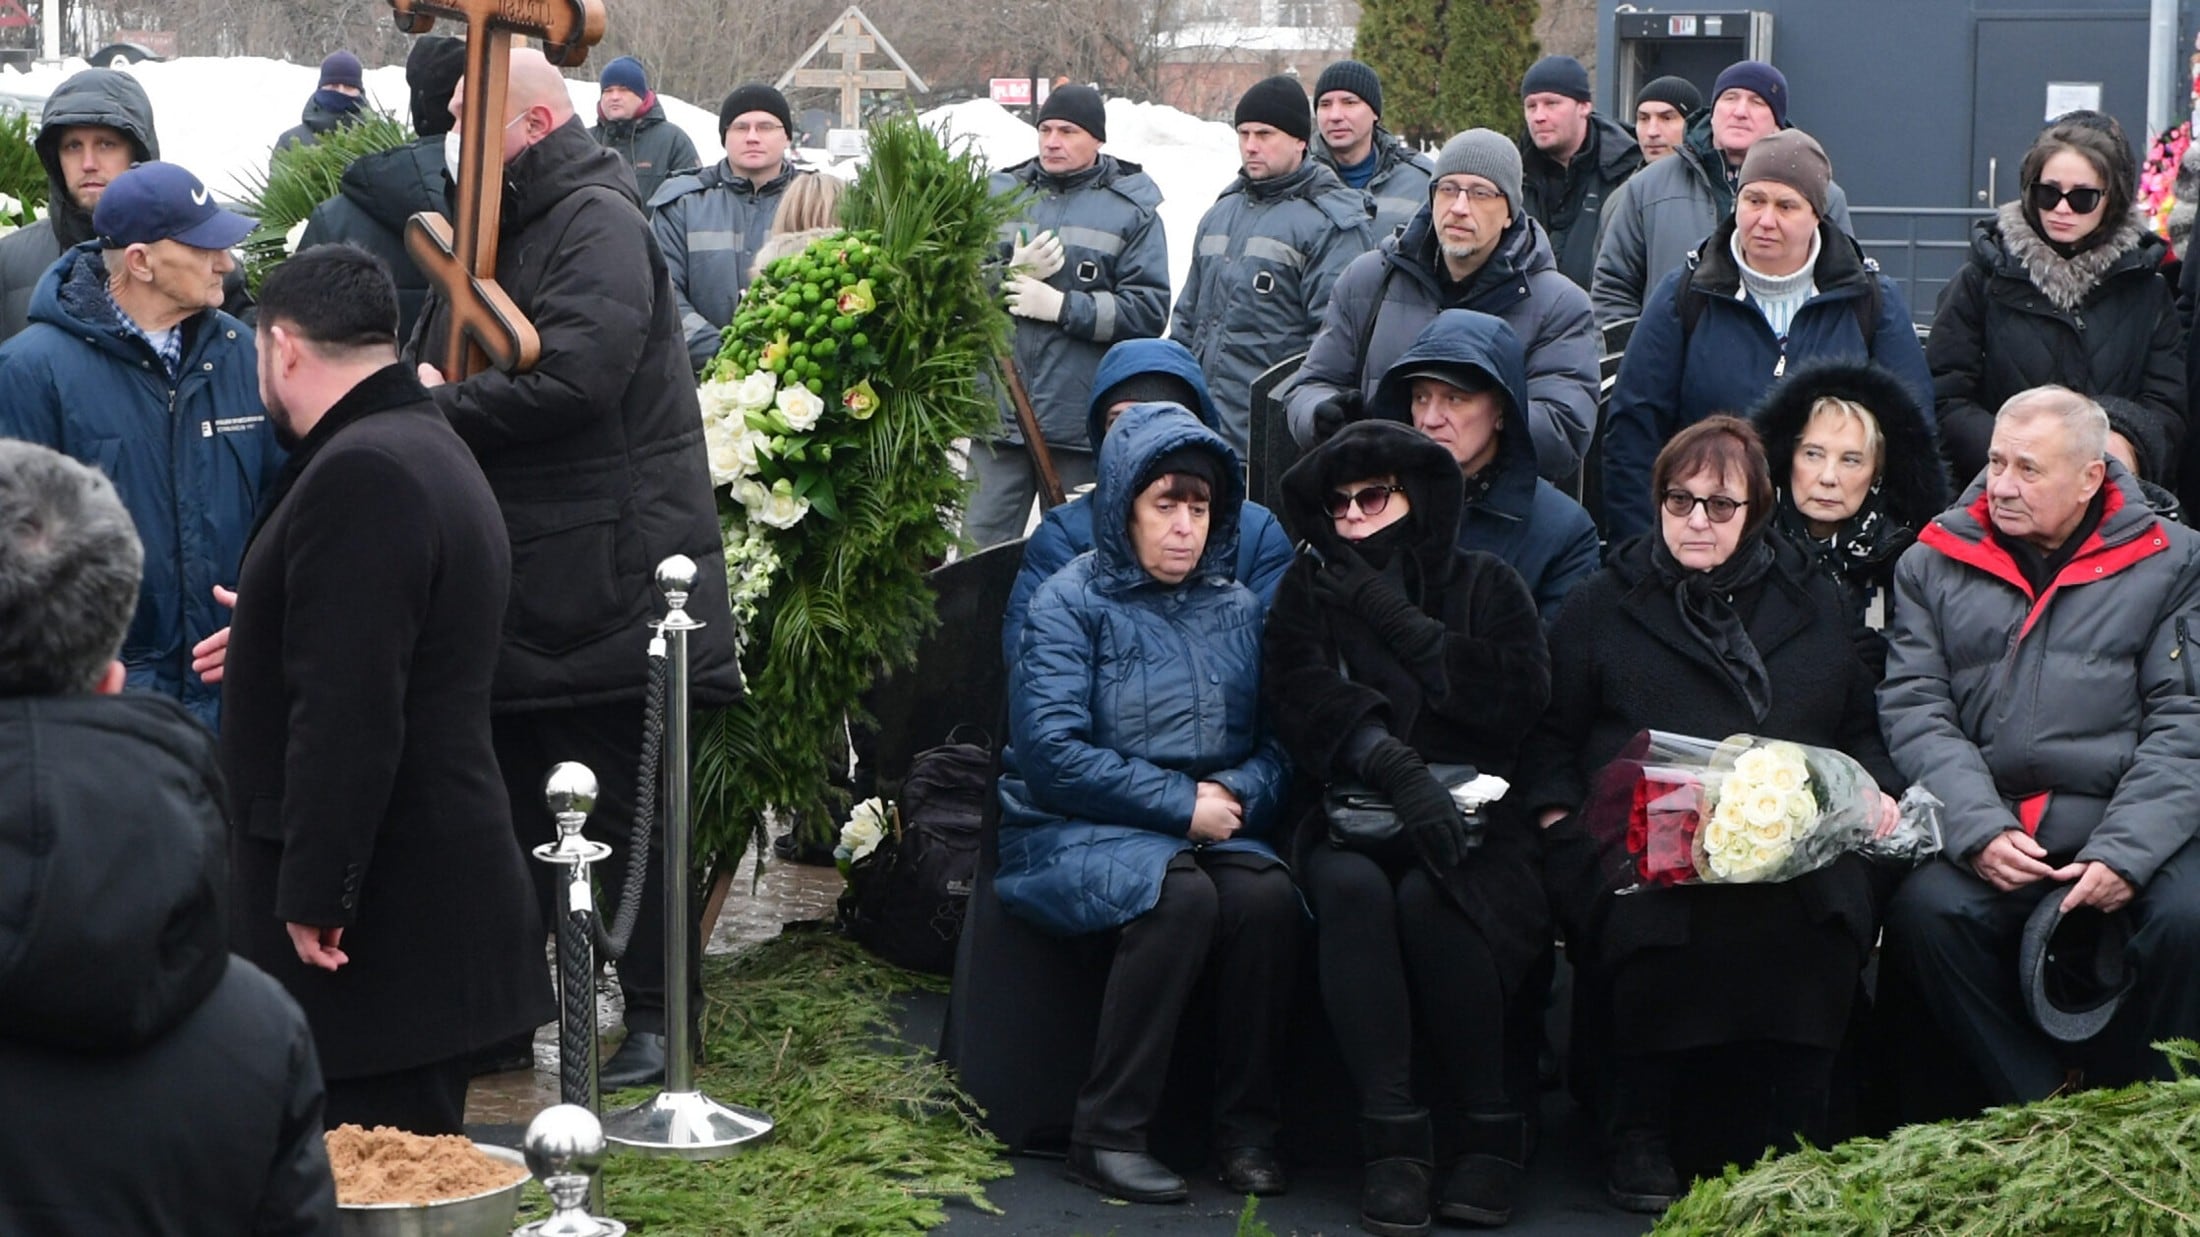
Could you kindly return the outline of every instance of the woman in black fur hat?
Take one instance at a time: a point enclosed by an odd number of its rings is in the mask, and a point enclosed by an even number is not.
[[[1854,618],[1872,633],[1858,648],[1875,673],[1884,669],[1885,641],[1878,633],[1887,626],[1894,564],[1925,524],[1951,504],[1950,488],[1934,422],[1895,375],[1874,364],[1840,360],[1809,365],[1775,386],[1751,416],[1762,437],[1776,484],[1775,530],[1811,556],[1815,566],[1843,585]]]
[[[1266,624],[1263,683],[1277,730],[1314,804],[1322,787],[1350,778],[1388,797],[1404,834],[1390,849],[1362,849],[1336,844],[1318,807],[1305,811],[1294,838],[1295,865],[1316,914],[1323,999],[1360,1096],[1365,1157],[1361,1227],[1390,1237],[1428,1232],[1434,1210],[1449,1219],[1487,1225],[1506,1222],[1525,1154],[1526,1120],[1504,1079],[1506,1007],[1548,936],[1546,904],[1535,871],[1533,825],[1504,798],[1489,805],[1478,846],[1433,765],[1472,765],[1476,771],[1510,779],[1520,744],[1549,699],[1549,662],[1540,619],[1526,585],[1504,560],[1455,546],[1466,484],[1450,452],[1407,424],[1370,420],[1349,425],[1284,475],[1281,516],[1301,555],[1283,577]],[[1431,1106],[1458,1143],[1443,1181],[1434,1183]],[[1432,1048],[1430,1085],[1413,1089],[1415,1034]],[[1436,398],[1458,389],[1438,376],[1419,376],[1413,385]]]

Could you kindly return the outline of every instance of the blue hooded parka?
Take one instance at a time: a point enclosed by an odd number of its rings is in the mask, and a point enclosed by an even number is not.
[[[1153,909],[1170,859],[1196,844],[1187,834],[1199,781],[1216,781],[1243,804],[1243,828],[1235,837],[1207,848],[1273,858],[1289,779],[1288,759],[1260,715],[1260,674],[1264,606],[1233,575],[1243,483],[1238,458],[1218,434],[1177,405],[1153,402],[1128,409],[1101,446],[1094,505],[1101,534],[1096,545],[1046,581],[1035,595],[1010,674],[1011,742],[1003,761],[997,890],[1008,911],[1057,936],[1081,935],[1117,927]],[[1127,528],[1140,479],[1161,456],[1188,447],[1207,449],[1218,458],[1220,478],[1204,555],[1190,577],[1174,587],[1158,581],[1140,565]]]
[[[1078,555],[1094,548],[1091,500],[1083,494],[1046,510],[1027,542],[1002,625],[1003,658],[1013,664],[1027,610],[1038,587]],[[1160,373],[1184,380],[1198,395],[1199,403],[1193,410],[1208,428],[1220,431],[1220,419],[1197,361],[1182,344],[1166,339],[1135,339],[1115,344],[1103,355],[1091,386],[1088,408],[1088,442],[1100,443],[1107,433],[1105,395],[1116,385],[1139,374]],[[1291,561],[1293,547],[1277,519],[1266,507],[1248,500],[1241,506],[1235,578],[1252,589],[1264,607],[1273,600],[1274,591]]]

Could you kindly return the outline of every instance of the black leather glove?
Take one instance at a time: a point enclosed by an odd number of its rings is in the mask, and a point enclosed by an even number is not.
[[[1463,816],[1447,789],[1436,780],[1417,753],[1393,737],[1376,746],[1364,768],[1365,779],[1388,797],[1409,843],[1428,866],[1440,875],[1461,864],[1471,846]]]
[[[1318,602],[1351,611],[1365,619],[1402,660],[1414,666],[1438,655],[1445,632],[1442,622],[1422,612],[1390,579],[1366,565],[1365,561],[1348,551],[1330,554],[1327,567],[1316,573],[1312,583]]]
[[[1360,418],[1362,397],[1356,389],[1333,393],[1314,407],[1312,416],[1315,445],[1325,442],[1350,422]]]

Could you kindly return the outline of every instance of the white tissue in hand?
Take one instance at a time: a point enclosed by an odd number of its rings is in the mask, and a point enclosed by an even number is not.
[[[1468,782],[1450,789],[1450,793],[1461,811],[1470,813],[1478,810],[1485,804],[1501,798],[1509,791],[1509,782],[1502,778],[1489,774],[1479,774]]]

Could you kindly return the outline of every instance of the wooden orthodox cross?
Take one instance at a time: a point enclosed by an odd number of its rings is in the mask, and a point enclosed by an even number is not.
[[[439,367],[452,382],[482,371],[490,364],[511,373],[531,368],[539,356],[540,337],[495,280],[503,176],[501,135],[508,84],[510,51],[514,35],[538,38],[550,63],[567,67],[581,64],[606,27],[602,0],[389,0],[399,28],[412,35],[428,33],[440,17],[462,22],[466,28],[467,57],[460,128],[462,149],[454,202],[456,226],[434,211],[416,214],[407,222],[407,251],[449,302],[448,329]]]
[[[929,88],[856,5],[850,5],[776,83],[781,91],[789,87],[838,89],[841,94],[839,126],[851,129],[861,127],[861,92],[865,90],[915,90],[927,93]],[[863,56],[886,55],[895,68],[863,68]],[[806,68],[824,52],[838,54],[839,67]]]

